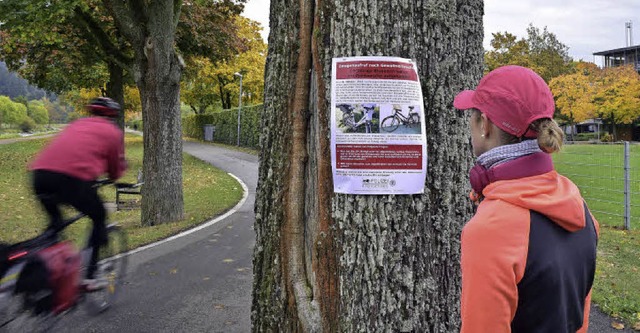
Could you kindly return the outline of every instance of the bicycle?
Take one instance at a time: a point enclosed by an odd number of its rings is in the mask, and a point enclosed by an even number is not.
[[[118,289],[126,272],[127,257],[121,254],[127,249],[127,239],[123,230],[115,223],[106,226],[108,242],[99,248],[96,277],[107,286],[98,290],[89,290],[81,282],[92,252],[96,250],[87,243],[83,250],[78,252],[69,240],[61,240],[60,234],[65,228],[84,217],[84,213],[80,213],[65,220],[58,227],[48,229],[41,234],[31,239],[11,245],[4,249],[0,258],[0,331],[17,332],[45,332],[53,328],[60,316],[73,309],[80,303],[84,302],[89,313],[96,314],[103,312],[115,301]],[[104,186],[113,182],[102,180],[96,182],[96,186]],[[132,184],[119,183],[115,186],[127,186]]]
[[[343,125],[352,130],[355,130],[355,125],[356,125],[354,112],[353,112],[355,108],[351,105],[345,104],[341,104],[336,106],[343,112],[342,120],[341,120]]]
[[[394,107],[394,114],[384,118],[382,122],[382,129],[388,132],[392,132],[396,130],[401,124],[410,127],[415,124],[419,124],[420,120],[419,114],[417,112],[413,112],[414,106],[409,106],[409,116],[404,116],[401,109]]]
[[[362,105],[364,112],[359,121],[356,123],[354,111],[355,107],[351,105],[345,104],[341,104],[337,106],[343,113],[342,124],[352,131],[356,131],[360,126],[365,125],[365,133],[372,133],[372,125],[370,120],[365,119],[367,114],[373,112],[376,106],[366,105]]]

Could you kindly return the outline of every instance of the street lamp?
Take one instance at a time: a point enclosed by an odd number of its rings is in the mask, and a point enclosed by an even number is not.
[[[239,146],[240,142],[240,118],[242,103],[242,83],[243,75],[238,72],[234,73],[234,76],[238,76],[240,78],[239,85],[239,103],[237,121],[237,146]]]

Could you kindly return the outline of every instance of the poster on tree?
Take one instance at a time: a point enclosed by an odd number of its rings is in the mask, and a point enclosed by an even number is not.
[[[331,151],[334,192],[352,194],[423,194],[426,179],[427,157],[423,96],[415,62],[406,58],[376,56],[378,57],[356,57],[334,58],[332,62],[331,101]]]

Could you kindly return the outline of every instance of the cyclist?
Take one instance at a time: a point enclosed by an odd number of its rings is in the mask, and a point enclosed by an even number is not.
[[[92,116],[76,120],[70,124],[42,150],[28,168],[32,171],[33,189],[50,218],[48,229],[55,229],[62,221],[59,204],[67,204],[90,217],[93,223],[92,233],[89,241],[94,249],[105,244],[107,240],[105,221],[107,213],[94,185],[94,181],[105,174],[113,181],[122,176],[127,167],[124,157],[124,147],[123,132],[114,122],[119,115],[121,109],[118,103],[107,97],[100,97],[92,100],[86,107]],[[104,287],[100,281],[94,278],[99,251],[93,250],[91,256],[84,283],[86,289],[95,290]]]
[[[365,126],[366,133],[371,133],[372,127],[372,122],[375,111],[374,112],[375,106],[374,104],[364,104],[361,106],[365,109],[364,114],[357,124],[354,125],[354,129],[358,127],[362,124],[363,124],[364,122]]]

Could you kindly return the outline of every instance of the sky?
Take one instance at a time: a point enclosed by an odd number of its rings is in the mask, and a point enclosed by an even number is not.
[[[492,33],[507,31],[519,37],[526,37],[526,29],[530,23],[541,29],[545,27],[557,36],[558,40],[569,47],[569,55],[575,60],[589,61],[601,65],[602,57],[594,57],[591,53],[628,46],[625,39],[625,22],[632,22],[633,45],[640,45],[640,0],[485,0],[484,33],[484,47],[488,50]],[[244,16],[259,22],[265,27],[262,35],[266,42],[268,36],[269,0],[248,0],[245,9]]]

